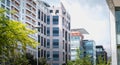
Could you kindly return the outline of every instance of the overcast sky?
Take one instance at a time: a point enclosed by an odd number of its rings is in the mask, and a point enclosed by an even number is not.
[[[103,45],[104,47],[107,51],[110,50],[110,36],[109,21],[109,14],[107,5],[105,1],[106,0],[61,0],[68,12],[70,13],[71,17],[71,26],[72,30],[74,28],[83,28],[85,29],[90,33],[89,38],[90,39],[96,40],[95,41],[97,46],[98,45]],[[59,4],[57,3],[61,1],[59,0],[43,0],[46,1],[50,4],[54,4],[53,3],[56,5]]]

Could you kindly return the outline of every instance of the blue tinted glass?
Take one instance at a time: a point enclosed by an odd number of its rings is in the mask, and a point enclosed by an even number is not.
[[[57,39],[53,39],[53,48],[59,48],[59,40]]]
[[[58,24],[59,22],[58,23],[59,17],[60,16],[53,16],[53,24]]]
[[[47,60],[50,60],[50,51],[47,51]]]
[[[59,28],[57,27],[53,27],[53,36],[59,36]]]
[[[53,51],[53,60],[55,61],[59,61],[59,51]]]
[[[47,16],[47,24],[50,24],[50,16]]]
[[[51,40],[47,39],[47,48],[50,48],[50,41]]]
[[[47,27],[47,36],[50,36],[50,27]]]

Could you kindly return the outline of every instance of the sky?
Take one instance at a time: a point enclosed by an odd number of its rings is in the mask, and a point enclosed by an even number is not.
[[[110,46],[110,28],[109,23],[110,25],[109,20],[109,12],[107,4],[105,0],[43,0],[49,3],[50,4],[52,4],[57,5],[59,1],[60,2],[61,1],[64,5],[67,11],[70,13],[71,17],[71,29],[78,28],[83,28],[89,32],[89,35],[85,38],[90,39],[91,39],[95,41],[96,43],[96,45],[103,45],[106,51],[110,54],[110,49],[111,51]]]

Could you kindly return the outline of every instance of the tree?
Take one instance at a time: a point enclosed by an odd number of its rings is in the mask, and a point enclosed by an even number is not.
[[[110,65],[111,60],[110,59],[107,61],[103,60],[103,58],[100,54],[100,56],[98,56],[98,61],[96,65]]]
[[[47,62],[48,61],[44,58],[40,58],[37,60],[38,59],[34,58],[32,54],[28,53],[26,53],[26,58],[28,59],[29,63],[29,64],[33,65],[37,65],[38,62],[38,65],[48,65]]]
[[[75,60],[76,61],[68,61],[67,65],[92,65],[91,62],[89,55],[88,55],[84,57],[80,57],[80,56],[82,53],[79,49],[75,50],[77,51],[76,57],[77,56]]]
[[[35,46],[38,45],[37,40],[36,42],[33,38],[29,37],[30,34],[34,34],[36,32],[30,29],[26,28],[26,25],[20,22],[13,20],[11,20],[5,16],[6,10],[1,8],[0,9],[0,62],[6,62],[11,56],[15,56],[17,50],[22,49],[24,53],[26,49],[26,46],[31,46],[33,48],[37,47]],[[22,48],[19,48],[18,45],[19,43]],[[15,61],[15,59],[12,60]]]

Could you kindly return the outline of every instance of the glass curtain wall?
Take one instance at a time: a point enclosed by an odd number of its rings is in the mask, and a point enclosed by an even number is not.
[[[115,21],[116,25],[116,35],[117,47],[117,53],[118,57],[117,55],[118,59],[118,65],[120,65],[120,61],[119,63],[120,59],[120,7],[116,7],[115,9],[115,13],[116,23]]]

